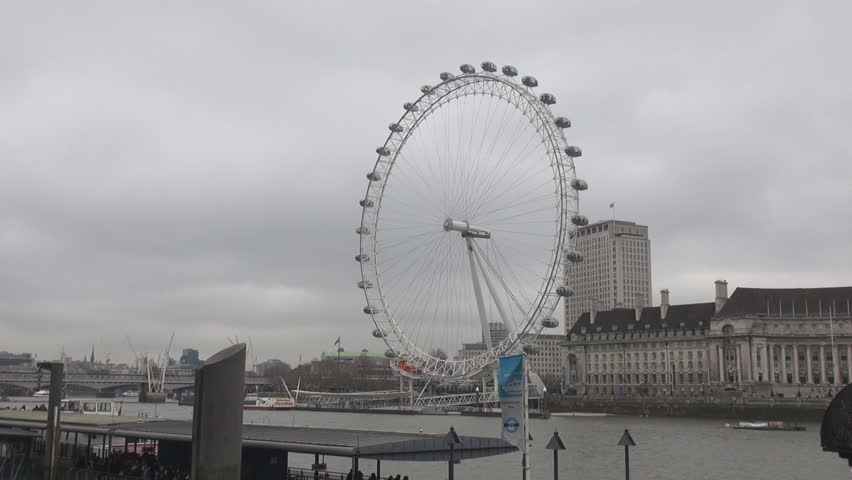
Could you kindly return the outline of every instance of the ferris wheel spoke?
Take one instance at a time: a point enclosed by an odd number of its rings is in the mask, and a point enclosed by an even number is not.
[[[522,163],[518,161],[512,161],[508,156],[503,155],[498,162],[498,167],[503,164],[506,160],[510,160],[510,167],[502,172],[497,168],[491,170],[481,182],[482,185],[477,196],[475,204],[482,208],[483,205],[489,205],[485,200],[495,188],[501,182],[515,172],[515,169],[520,167]],[[518,155],[518,159],[526,150],[528,144],[523,151]]]
[[[498,178],[493,175],[489,178],[477,202],[481,207],[486,205],[491,206],[496,199],[488,199],[494,190],[498,190],[495,187],[508,178],[514,179],[514,183],[505,186],[505,189],[499,190],[498,198],[510,191],[514,191],[524,184],[524,180],[530,172],[534,171],[539,174],[544,171],[550,170],[549,165],[542,167],[532,164],[527,167],[527,170],[519,175],[513,175],[517,168],[521,167],[521,162],[517,160],[525,153],[526,149],[511,163],[512,166],[508,169]],[[545,183],[552,183],[553,179],[546,179]]]

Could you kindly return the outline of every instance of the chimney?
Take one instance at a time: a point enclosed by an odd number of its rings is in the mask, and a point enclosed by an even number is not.
[[[668,310],[670,305],[669,302],[669,289],[664,289],[660,291],[661,298],[660,309],[661,320],[665,320],[667,316]]]
[[[641,318],[642,311],[644,307],[644,299],[641,294],[637,293],[635,303],[635,322],[639,322]]]
[[[715,299],[715,313],[719,313],[726,303],[728,299],[727,286],[727,282],[724,280],[716,280],[715,283],[715,292],[716,290]]]
[[[597,311],[597,299],[595,298],[591,298],[590,300],[589,321],[590,325],[594,325],[596,315]]]

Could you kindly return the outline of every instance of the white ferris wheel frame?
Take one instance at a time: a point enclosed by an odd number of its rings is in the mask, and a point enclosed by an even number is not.
[[[481,71],[459,75],[441,74],[442,82],[434,87],[425,86],[420,89],[424,93],[414,102],[404,104],[405,112],[396,123],[389,125],[390,132],[383,145],[377,149],[378,156],[373,169],[367,176],[369,183],[362,205],[359,254],[355,259],[360,262],[362,279],[358,286],[363,289],[367,305],[363,311],[371,316],[376,327],[374,334],[384,340],[389,349],[386,354],[394,365],[396,357],[404,358],[417,371],[417,375],[451,378],[469,377],[482,371],[500,356],[517,350],[521,343],[531,342],[545,327],[541,321],[551,318],[561,296],[555,292],[558,286],[564,285],[572,262],[566,259],[565,253],[573,242],[571,224],[579,215],[579,194],[572,184],[576,179],[574,156],[565,151],[569,148],[563,130],[566,125],[558,125],[558,121],[542,98],[548,96],[554,104],[553,95],[536,96],[532,87],[514,80],[515,75]],[[377,256],[376,239],[380,234],[380,213],[383,193],[399,154],[418,125],[442,106],[467,95],[490,95],[511,104],[528,119],[541,137],[552,169],[557,202],[555,220],[556,226],[550,263],[534,303],[533,313],[501,341],[475,357],[458,360],[437,358],[411,341],[399,327],[383,296],[379,267],[382,259]],[[482,273],[488,282],[486,270],[482,267]]]

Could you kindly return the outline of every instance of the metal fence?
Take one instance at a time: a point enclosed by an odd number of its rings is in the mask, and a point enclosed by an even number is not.
[[[293,468],[288,468],[288,480],[346,480],[347,475],[346,473],[323,471],[314,471],[309,469]]]

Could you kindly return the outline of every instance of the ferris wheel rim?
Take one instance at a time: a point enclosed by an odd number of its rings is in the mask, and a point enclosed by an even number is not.
[[[565,151],[568,146],[563,130],[547,105],[533,93],[532,87],[517,83],[509,75],[498,75],[488,72],[475,72],[447,78],[434,87],[430,87],[413,102],[406,103],[405,111],[391,127],[391,131],[377,151],[378,157],[368,177],[370,181],[362,203],[361,228],[373,229],[373,234],[378,235],[381,205],[389,177],[409,138],[425,120],[443,106],[468,95],[488,95],[495,96],[515,107],[532,123],[534,114],[540,125],[536,130],[547,150],[547,156],[553,170],[558,200],[556,222],[551,260],[541,291],[537,295],[533,314],[503,340],[474,358],[461,360],[436,358],[409,339],[389,310],[382,289],[379,272],[375,237],[361,234],[359,259],[362,281],[365,285],[375,282],[371,287],[379,293],[371,298],[369,287],[363,289],[367,305],[366,310],[392,355],[405,356],[425,374],[453,377],[467,376],[475,373],[493,362],[499,355],[517,347],[523,339],[540,334],[544,327],[541,320],[545,311],[548,318],[555,311],[559,297],[554,291],[557,280],[564,280],[566,263],[563,253],[569,241],[569,213],[579,211],[579,196],[568,184],[568,180],[577,179],[572,155],[566,156]],[[498,92],[476,91],[476,86],[495,86],[505,90]],[[373,261],[362,261],[361,255],[373,255]],[[381,172],[381,178],[370,178]],[[372,199],[370,193],[379,190]],[[403,126],[399,131],[393,126]]]

